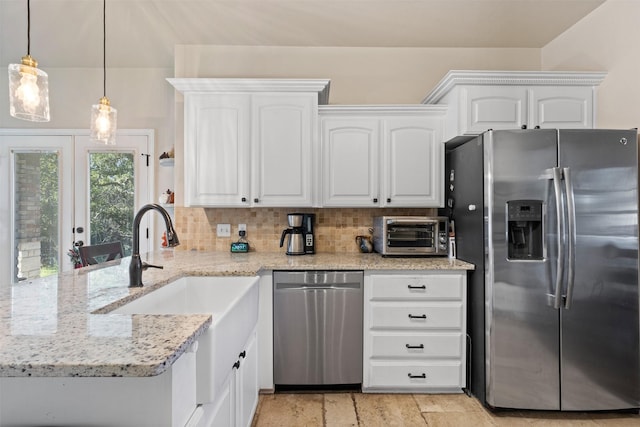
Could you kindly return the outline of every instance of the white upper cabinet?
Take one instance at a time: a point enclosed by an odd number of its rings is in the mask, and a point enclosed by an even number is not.
[[[185,206],[225,207],[260,206],[305,207],[314,205],[313,179],[315,172],[312,160],[312,147],[318,143],[318,104],[327,102],[329,81],[325,80],[251,79],[194,79],[167,79],[175,88],[184,94],[185,116],[184,144]]]
[[[442,143],[444,122],[444,111],[435,113],[430,111],[428,117],[420,114],[410,114],[405,117],[389,117],[384,119],[383,132],[383,178],[384,206],[397,207],[443,207],[443,189],[442,178],[444,159],[444,148]]]
[[[249,95],[221,95],[212,96],[208,94],[194,93],[185,96],[185,135],[184,158],[185,181],[184,196],[185,206],[233,206],[242,203],[248,204],[247,199],[250,195],[250,106],[251,100]]]
[[[320,106],[322,166],[322,206],[331,207],[438,207],[443,205],[442,173],[443,153],[442,138],[446,108],[431,106],[331,106]]]
[[[366,207],[379,206],[380,188],[379,176],[380,126],[379,120],[371,118],[343,117],[330,113],[321,113],[322,172],[322,205],[329,207]]]
[[[531,128],[595,128],[595,115],[596,89],[607,73],[595,72],[577,72],[469,71],[450,71],[428,95],[423,101],[424,104],[445,104],[449,106],[445,136],[446,141],[458,135],[475,135],[490,129],[516,129],[524,127]]]
[[[260,206],[312,206],[312,166],[311,150],[317,124],[317,95],[309,94],[266,94],[268,95],[252,95],[252,123],[253,169],[252,190],[253,204]]]

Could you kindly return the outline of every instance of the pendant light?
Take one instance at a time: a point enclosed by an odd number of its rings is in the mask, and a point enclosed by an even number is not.
[[[22,58],[21,64],[9,64],[8,69],[9,81],[10,115],[16,118],[29,121],[40,122],[46,122],[50,121],[48,86],[48,74],[37,68],[37,62],[34,58],[30,56],[30,0],[27,0],[27,55]]]
[[[117,121],[117,110],[110,105],[110,101],[106,96],[106,0],[103,0],[103,93],[103,97],[99,99],[98,103],[91,106],[91,119],[90,138],[96,142],[103,143],[107,145],[115,145]]]

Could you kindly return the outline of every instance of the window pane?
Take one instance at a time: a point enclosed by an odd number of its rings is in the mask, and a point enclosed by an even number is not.
[[[134,208],[134,158],[132,153],[112,152],[95,152],[90,154],[90,180],[89,184],[90,210],[90,245],[119,241],[122,242],[125,256],[131,255]]]
[[[17,281],[46,276],[59,272],[59,157],[57,152],[28,152],[14,154],[14,201],[14,242],[15,254],[13,279]]]

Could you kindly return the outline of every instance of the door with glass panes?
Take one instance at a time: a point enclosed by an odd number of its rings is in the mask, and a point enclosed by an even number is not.
[[[152,134],[145,130],[117,136],[117,145],[108,147],[91,142],[86,134],[70,132],[51,135],[52,131],[28,134],[0,130],[0,248],[0,283],[14,283],[70,270],[79,266],[78,246],[118,241],[122,242],[126,257],[131,251],[133,216],[138,208],[149,200],[151,168],[147,167],[147,155],[152,155]],[[147,232],[142,234],[141,251],[148,250]],[[141,230],[150,226],[150,221],[146,218]]]

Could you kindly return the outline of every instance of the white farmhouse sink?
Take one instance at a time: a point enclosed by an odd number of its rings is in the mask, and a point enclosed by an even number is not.
[[[196,354],[197,396],[197,404],[212,403],[224,384],[227,377],[232,371],[232,366],[238,359],[250,334],[256,326],[258,315],[259,277],[228,277],[186,277],[177,280],[137,299],[113,311],[120,314],[212,314],[212,326],[201,336]]]

